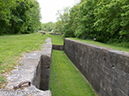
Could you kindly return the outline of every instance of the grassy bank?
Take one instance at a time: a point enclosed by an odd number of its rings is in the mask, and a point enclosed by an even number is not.
[[[91,44],[103,47],[107,47],[112,49],[122,51],[129,52],[129,46],[128,48],[129,45],[122,43],[117,44],[119,43],[110,43],[112,44],[107,43],[103,43],[92,40],[84,40],[76,38],[67,38],[73,40],[77,40],[77,41]]]
[[[63,45],[64,41],[63,43],[63,37],[60,35],[53,35],[47,34],[47,37],[48,35],[51,39],[52,41],[52,44],[59,45]]]
[[[4,82],[5,84],[5,79],[3,75],[4,74],[7,72],[10,72],[14,67],[17,63],[16,61],[17,61],[20,56],[22,56],[23,53],[29,52],[33,50],[40,50],[42,46],[43,43],[45,43],[45,40],[48,36],[47,35],[41,36],[41,34],[30,34],[26,35],[12,35],[0,36],[0,88],[3,84]]]
[[[90,87],[86,80],[84,78],[75,67],[71,62],[66,56],[64,52],[62,51],[57,51],[53,50],[52,57],[52,62],[50,78],[50,89],[52,93],[52,96],[95,96],[95,94],[91,88]]]

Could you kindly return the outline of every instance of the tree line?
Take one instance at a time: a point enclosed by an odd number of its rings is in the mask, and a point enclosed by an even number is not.
[[[58,10],[56,14],[58,17],[57,18],[57,22],[56,23],[50,22],[46,23],[42,23],[40,30],[46,31],[50,31],[49,32],[53,30],[53,32],[59,33],[63,33],[63,26],[65,22],[66,24],[68,17],[69,19],[68,15],[69,11],[69,7],[67,7],[62,10]]]
[[[69,8],[65,8],[63,13],[62,13],[58,11],[59,20],[56,22],[60,22],[61,26],[61,30],[64,34],[65,37],[76,37],[84,39],[91,39],[96,38],[97,41],[104,42],[108,42],[108,41],[121,43],[122,42],[129,42],[129,4],[129,0],[81,0],[80,3],[79,3],[75,5],[67,11],[68,9]]]
[[[39,29],[41,23],[40,22],[40,17],[41,19],[40,12],[39,3],[35,0],[0,0],[0,35],[7,34],[18,34],[16,33],[24,34],[31,33],[38,29]]]
[[[42,30],[46,32],[48,32],[46,31],[50,32],[63,33],[62,29],[63,27],[61,20],[60,20],[55,23],[52,22],[44,23],[41,24],[40,30]]]
[[[42,23],[40,29],[41,30],[46,31],[44,32],[48,31],[49,32],[55,29],[55,23],[51,22],[47,22],[49,23]]]

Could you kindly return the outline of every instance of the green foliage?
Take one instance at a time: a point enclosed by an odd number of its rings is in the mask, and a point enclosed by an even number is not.
[[[55,24],[53,22],[49,22],[47,23],[43,23],[41,26],[41,30],[46,31],[51,31],[55,29]]]
[[[121,18],[122,20],[120,24],[121,26],[121,31],[119,32],[120,38],[122,38],[127,41],[129,41],[127,38],[129,38],[129,1],[127,0],[123,0],[122,4],[123,3],[125,4],[121,7],[122,9]]]
[[[0,22],[1,22],[0,27],[0,35],[6,34],[10,34],[25,33],[31,33],[35,31],[33,30],[37,30],[39,27],[37,26],[40,26],[40,11],[38,2],[35,0],[0,0],[0,17],[1,15]]]
[[[25,23],[28,24],[27,32],[29,33],[33,33],[34,31],[39,29],[41,25],[40,20],[41,16],[40,15],[40,9],[39,4],[36,0],[32,0],[30,7],[30,11],[29,9],[26,13],[28,18],[28,23]],[[23,25],[25,26],[27,25]]]
[[[74,33],[77,27],[78,21],[77,17],[78,18],[77,14],[78,14],[79,7],[76,5],[70,9],[70,14],[68,23],[64,24],[63,30],[65,38],[66,37],[75,37]]]
[[[67,37],[73,37],[75,36],[81,38],[89,38],[94,37],[94,33],[96,33],[95,29],[93,27],[95,19],[94,14],[94,10],[96,7],[96,2],[94,0],[90,1],[92,0],[84,0],[79,3],[81,4],[78,4],[71,8],[70,13],[69,20],[68,24],[65,24],[64,27],[64,36]]]
[[[63,29],[64,25],[68,23],[69,19],[69,7],[64,8],[63,10],[59,10],[57,11],[58,19],[57,17],[58,20],[55,24],[55,28],[54,32],[63,33]]]
[[[64,24],[63,23],[64,36],[67,37],[72,37],[76,36],[76,37],[85,39],[89,38],[91,39],[96,38],[96,40],[102,42],[106,42],[110,41],[119,43],[124,42],[129,42],[129,17],[129,1],[127,0],[81,0],[80,3],[74,6],[70,9],[70,15],[68,21],[68,23]]]
[[[7,33],[8,29],[9,22],[10,14],[10,8],[13,4],[14,5],[16,4],[12,1],[14,0],[0,0],[0,35],[3,34]],[[14,7],[14,6],[13,5],[13,7]]]
[[[89,38],[93,38],[94,37],[94,33],[96,32],[94,28],[93,27],[95,19],[94,12],[95,7],[96,9],[96,2],[93,1],[95,0],[90,1],[92,0],[88,0],[84,1],[84,2],[80,4],[79,8],[78,17],[79,22],[78,23],[78,27],[76,31],[75,32],[75,36],[81,38],[86,38],[84,39]]]
[[[99,5],[97,9],[96,7],[95,17],[96,15],[96,23],[95,21],[94,25],[99,32],[97,33],[99,34],[97,38],[98,40],[98,37],[101,41],[108,40],[111,38],[115,38],[119,39],[119,31],[121,27],[120,25],[121,19],[120,15],[121,13],[121,5],[122,7],[121,2],[120,0],[112,0],[111,2],[105,5],[104,6],[105,2],[103,2],[100,4],[104,3],[103,4],[102,6]]]
[[[69,7],[67,7],[62,10],[58,10],[56,14],[58,15],[58,18],[56,19],[61,20],[62,24],[67,23],[69,18]]]
[[[55,28],[54,32],[58,33],[62,33],[63,32],[63,28],[62,21],[60,20],[55,23]]]

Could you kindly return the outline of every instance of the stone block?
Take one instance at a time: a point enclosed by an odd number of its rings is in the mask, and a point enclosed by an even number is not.
[[[64,50],[64,46],[62,45],[52,45],[52,49],[55,50],[59,50],[63,51]]]
[[[19,66],[15,66],[17,67],[15,69],[11,71],[12,74],[6,78],[8,83],[5,89],[1,89],[0,92],[0,96],[51,96],[51,93],[49,89],[48,91],[49,85],[50,70],[51,64],[51,53],[52,48],[51,39],[49,38],[47,39],[46,40],[46,44],[43,45],[44,49],[43,47],[42,51],[33,51],[32,53],[28,53],[24,54],[24,55],[19,62]],[[30,86],[28,86],[16,87],[19,89],[14,89],[14,86],[20,86],[18,85],[22,83],[20,82],[25,82],[27,81],[31,82]],[[42,82],[45,87],[47,91],[39,90],[42,89],[40,85],[41,84],[42,84]],[[44,81],[43,81],[41,77],[45,78],[44,79]],[[48,50],[47,52],[43,50]],[[42,60],[43,58],[43,62]]]
[[[65,37],[64,42],[64,51],[69,58],[74,64],[81,72],[89,82],[95,91],[96,92],[97,92],[99,96],[129,96],[129,53],[113,50],[109,48],[101,47],[90,44],[79,42],[75,40],[66,39]]]

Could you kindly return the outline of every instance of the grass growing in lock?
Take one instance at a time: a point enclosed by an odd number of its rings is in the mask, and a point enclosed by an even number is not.
[[[59,51],[53,50],[52,55],[52,63],[51,67],[50,82],[50,89],[52,93],[52,96],[98,96],[94,94],[96,93],[91,89],[91,88],[89,84],[86,80],[76,68],[67,57],[63,51]]]
[[[72,63],[67,57],[63,51],[59,51],[53,50],[52,53],[52,63],[51,67],[50,82],[50,89],[52,93],[52,96],[96,96],[94,91],[91,88],[89,84],[86,80],[76,68]],[[51,35],[48,37],[51,37],[52,41],[53,44],[58,45],[63,45],[63,40],[62,36],[58,35]]]
[[[52,62],[50,82],[50,90],[52,91],[52,95],[55,96],[95,96],[95,94],[85,79],[78,71],[64,53],[63,51],[57,51],[53,50],[52,57]],[[45,43],[45,38],[46,40],[48,36],[49,37],[52,39],[52,43],[56,45],[63,45],[63,40],[62,36],[58,35],[54,35],[46,34],[42,36],[42,34],[29,34],[25,35],[12,35],[0,36],[0,88],[6,84],[6,79],[3,75],[11,71],[17,64],[17,62],[24,52],[25,53],[30,52],[34,50],[39,50],[42,48],[42,44]],[[75,38],[70,38],[70,39],[88,43],[93,44],[98,46],[107,47],[111,48],[116,50],[125,51],[129,52],[129,51],[127,47],[121,47],[121,45],[105,44],[101,43],[91,40],[83,40]]]

